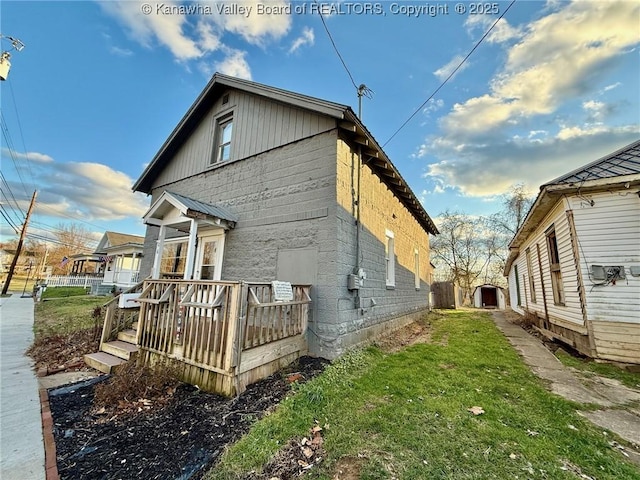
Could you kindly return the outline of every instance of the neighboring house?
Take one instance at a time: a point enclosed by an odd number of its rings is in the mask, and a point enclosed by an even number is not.
[[[350,107],[216,73],[134,185],[134,190],[151,195],[151,207],[143,218],[147,226],[141,275],[155,278],[269,282],[274,280],[311,285],[311,308],[307,341],[310,354],[333,359],[349,347],[390,329],[401,326],[429,309],[429,285],[431,276],[429,234],[438,234],[435,224],[388,157]]]
[[[640,140],[615,152],[543,185],[534,204],[510,245],[510,252],[504,272],[508,277],[511,305],[513,310],[532,319],[537,326],[592,357],[640,364]]]
[[[477,308],[492,308],[502,310],[506,308],[505,294],[503,289],[499,286],[488,284],[478,286],[474,289],[473,296],[473,306]]]
[[[72,263],[71,276],[91,276],[102,277],[102,283],[106,285],[113,285],[117,287],[126,287],[135,285],[139,280],[139,274],[143,251],[144,237],[140,236],[107,231],[101,239],[93,253],[87,254],[77,254],[70,257]]]

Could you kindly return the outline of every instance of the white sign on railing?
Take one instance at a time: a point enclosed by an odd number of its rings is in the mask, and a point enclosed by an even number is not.
[[[273,296],[275,301],[282,301],[284,302],[293,300],[293,291],[292,286],[290,282],[274,281],[272,283]]]

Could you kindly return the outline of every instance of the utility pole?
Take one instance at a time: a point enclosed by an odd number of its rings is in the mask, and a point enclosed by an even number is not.
[[[13,259],[4,285],[2,289],[2,295],[6,294],[8,290],[14,271],[16,265],[20,254],[26,233],[29,220],[34,207],[37,194],[37,191],[34,191],[22,228],[19,240],[17,246],[15,254]]]

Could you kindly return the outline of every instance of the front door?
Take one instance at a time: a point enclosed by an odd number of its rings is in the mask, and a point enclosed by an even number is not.
[[[195,274],[193,278],[203,280],[215,280],[219,281],[221,278],[222,257],[224,245],[224,233],[203,236],[198,238],[198,247]]]

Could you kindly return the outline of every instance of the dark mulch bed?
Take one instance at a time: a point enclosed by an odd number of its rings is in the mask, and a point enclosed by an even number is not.
[[[181,384],[168,404],[159,410],[141,413],[132,417],[105,419],[105,416],[92,413],[94,381],[48,392],[53,417],[58,469],[61,479],[150,479],[177,480],[198,479],[213,466],[226,446],[236,441],[260,418],[286,396],[291,387],[285,374],[279,373],[252,385],[240,396],[230,399],[203,392],[192,386]],[[328,362],[322,359],[304,357],[288,371],[301,372],[304,382],[321,372]]]

